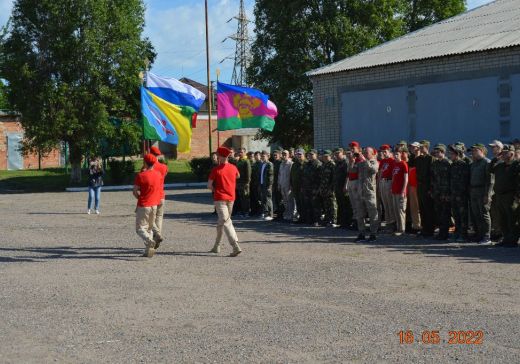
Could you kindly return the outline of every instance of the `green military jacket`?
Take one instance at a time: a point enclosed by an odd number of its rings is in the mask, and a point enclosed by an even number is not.
[[[429,155],[421,155],[414,160],[418,185],[429,191],[431,189],[432,177],[432,171],[431,167],[433,162],[433,156]]]
[[[280,160],[275,160],[272,162],[274,169],[274,181],[273,183],[276,188],[278,188],[278,182],[279,172],[282,161]]]
[[[346,179],[348,174],[348,164],[346,159],[342,159],[344,160],[336,161],[335,167],[334,180],[334,187],[337,193],[338,192],[342,192],[342,194],[346,183]]]
[[[305,163],[303,170],[302,187],[303,190],[312,191],[318,192],[320,186],[321,168],[322,163],[318,160],[310,160]]]
[[[494,186],[494,190],[495,194],[518,193],[519,187],[520,162],[516,161],[512,161],[511,163],[507,164],[501,161],[491,166],[491,172],[495,176]]]
[[[263,177],[264,181],[263,185],[269,187],[267,188],[272,188],[274,180],[274,170],[273,165],[274,164],[269,161],[265,162],[266,165],[263,172]],[[259,180],[259,184],[261,184],[262,178],[261,178],[263,163],[261,163],[259,169],[259,176],[260,176]]]
[[[335,164],[332,160],[322,164],[321,171],[320,186],[319,191],[320,195],[325,196],[329,196],[334,193],[335,171]]]
[[[445,158],[441,160],[434,160],[431,166],[432,186],[432,198],[445,198],[450,196],[450,168],[451,162]]]
[[[294,159],[290,174],[290,180],[291,190],[295,193],[300,193],[302,188],[303,176],[303,170],[305,163],[305,161],[297,160],[299,159]]]
[[[482,193],[490,198],[492,194],[493,190],[494,180],[494,176],[490,172],[490,159],[484,158],[480,160],[474,160],[470,165],[470,189],[478,193]]]
[[[252,168],[251,179],[251,186],[255,187],[260,185],[260,172],[261,162],[259,161],[254,161],[251,167]]]
[[[245,185],[249,185],[251,181],[252,172],[252,168],[249,160],[247,159],[242,159],[237,162],[237,168],[239,172],[240,176],[238,180],[237,179],[237,184]]]
[[[453,162],[450,167],[449,172],[450,192],[452,199],[467,198],[469,194],[470,170],[470,166],[465,160],[461,159]]]

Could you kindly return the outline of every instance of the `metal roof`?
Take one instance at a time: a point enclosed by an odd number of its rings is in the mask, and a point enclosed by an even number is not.
[[[498,0],[429,26],[390,41],[348,58],[308,72],[308,76],[314,76],[385,65],[432,58],[510,47],[520,45],[520,0]]]

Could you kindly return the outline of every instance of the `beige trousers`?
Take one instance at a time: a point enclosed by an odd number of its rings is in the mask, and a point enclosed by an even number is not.
[[[405,195],[404,197],[399,194],[393,194],[394,210],[396,214],[396,232],[401,233],[405,233],[406,219],[406,211],[407,199]]]
[[[356,219],[359,214],[360,205],[361,201],[361,188],[359,180],[350,181],[349,179],[347,190],[352,209],[353,213],[353,215]]]
[[[416,187],[409,186],[409,188],[408,192],[409,192],[408,196],[410,204],[410,213],[412,220],[412,228],[416,230],[420,230],[421,228],[421,224],[419,206],[417,191]]]
[[[220,245],[222,239],[223,233],[225,233],[231,246],[235,248],[238,244],[238,238],[231,219],[231,215],[233,207],[234,201],[214,201],[215,207],[218,216],[217,227],[217,236],[215,241],[215,245]]]
[[[396,223],[396,214],[392,192],[391,190],[392,182],[391,180],[387,180],[381,179],[380,182],[380,194],[381,200],[383,204],[385,215],[385,220],[387,225]]]
[[[158,233],[158,231],[154,224],[157,210],[157,205],[152,207],[137,207],[136,212],[136,232],[138,236],[142,238],[146,247],[155,246],[155,242],[153,240],[153,235],[150,233],[153,232]]]
[[[164,213],[164,209],[165,199],[162,199],[160,203],[157,207],[157,210],[155,220],[155,227],[159,233],[160,234],[162,235],[162,229]]]

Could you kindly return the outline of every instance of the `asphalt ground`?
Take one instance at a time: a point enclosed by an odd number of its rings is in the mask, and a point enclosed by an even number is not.
[[[168,191],[164,232],[166,240],[152,260],[141,256],[144,246],[135,233],[135,201],[130,192],[106,192],[102,194],[101,215],[86,215],[86,193],[63,193],[0,195],[0,362],[5,363],[163,363],[231,363],[436,362],[518,362],[520,357],[520,249],[481,247],[474,244],[440,243],[410,236],[394,237],[381,235],[375,243],[354,243],[355,233],[341,229],[319,228],[249,219],[235,221],[243,253],[235,258],[227,257],[232,248],[225,242],[220,256],[207,253],[214,242],[216,216],[212,215],[210,196],[204,189]]]

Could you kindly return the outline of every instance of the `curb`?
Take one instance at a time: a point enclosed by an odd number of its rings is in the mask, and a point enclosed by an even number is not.
[[[165,184],[164,187],[166,189],[183,188],[196,187],[205,187],[207,184],[207,182],[197,182],[193,183],[177,183]],[[102,189],[104,191],[129,191],[133,189],[133,185],[122,185],[120,186],[103,186]],[[69,187],[71,188],[66,188],[66,192],[84,192],[88,191],[88,187]]]

